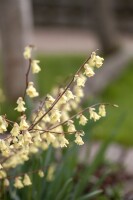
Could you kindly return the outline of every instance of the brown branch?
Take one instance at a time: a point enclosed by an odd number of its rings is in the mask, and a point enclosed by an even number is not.
[[[25,90],[23,95],[23,99],[25,99],[26,94],[26,90],[28,86],[29,79],[29,75],[31,67],[31,63],[32,61],[33,60],[29,59],[29,64],[28,69],[26,73],[26,85]]]
[[[81,132],[77,130],[73,132],[66,132],[68,131],[64,132],[59,132],[46,130],[32,129],[32,131],[42,131],[43,133],[47,132],[48,134],[48,132],[58,134],[73,134],[77,132]],[[42,134],[41,132],[40,134]]]

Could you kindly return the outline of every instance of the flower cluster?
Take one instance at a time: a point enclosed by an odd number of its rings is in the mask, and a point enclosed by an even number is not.
[[[83,145],[84,143],[83,139],[84,133],[82,130],[77,130],[77,129],[74,123],[74,117],[79,121],[79,125],[84,126],[91,120],[97,121],[102,117],[106,116],[105,104],[97,104],[88,107],[71,116],[70,113],[77,111],[79,108],[79,104],[84,94],[83,91],[87,78],[95,75],[95,68],[101,67],[104,59],[98,56],[94,51],[84,64],[79,68],[65,88],[60,88],[52,95],[48,94],[43,101],[35,111],[34,111],[31,116],[28,120],[25,112],[27,108],[26,105],[25,98],[26,94],[31,99],[38,97],[39,95],[34,85],[34,83],[28,80],[24,94],[24,96],[18,98],[16,102],[18,106],[14,109],[20,113],[20,118],[15,122],[8,120],[6,116],[0,116],[0,134],[6,135],[6,131],[8,130],[8,127],[12,127],[10,132],[7,136],[0,140],[0,179],[4,179],[4,185],[8,186],[10,182],[8,179],[8,172],[10,168],[14,168],[20,164],[22,164],[29,159],[30,154],[36,154],[40,149],[44,150],[48,150],[49,144],[55,148],[61,148],[68,147],[70,142],[68,138],[69,133],[74,135],[74,142],[78,145]],[[27,46],[23,54],[25,59],[30,63],[27,75],[29,75],[29,71],[31,70],[33,74],[41,71],[38,60],[32,59],[32,46]],[[25,173],[24,177],[19,176],[15,178],[14,185],[15,187],[20,189],[26,186],[31,185],[31,181],[29,176]],[[52,181],[53,168],[50,168],[48,179]],[[38,173],[41,178],[45,175],[40,169]]]

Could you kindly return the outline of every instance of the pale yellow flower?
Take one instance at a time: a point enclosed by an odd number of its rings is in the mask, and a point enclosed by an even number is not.
[[[19,177],[15,178],[15,180],[14,187],[20,189],[24,187],[24,186],[21,179],[23,178],[20,177]]]
[[[99,108],[99,115],[103,117],[107,116],[106,115],[105,105],[100,105]]]
[[[95,66],[95,62],[96,54],[95,52],[92,52],[91,57],[88,62],[89,66],[93,68]]]
[[[45,103],[45,105],[47,109],[51,107],[55,100],[51,95],[47,95]]]
[[[75,94],[74,96],[73,93],[69,90],[71,89],[68,89],[65,94],[67,98],[67,102],[68,101],[75,98]]]
[[[77,82],[77,86],[82,87],[86,86],[85,85],[86,79],[86,77],[82,75],[75,75],[74,80],[75,81]]]
[[[84,66],[85,70],[84,74],[88,77],[91,77],[95,75],[94,70],[93,72],[93,68],[90,67],[89,64],[85,64]]]
[[[79,124],[83,125],[83,126],[87,123],[88,119],[82,114],[76,118],[79,118]]]
[[[8,187],[10,183],[8,179],[4,179],[4,186],[7,187]]]
[[[39,94],[34,87],[34,83],[33,82],[29,82],[28,87],[26,90],[27,95],[32,98],[37,97]]]
[[[84,96],[83,89],[81,87],[77,86],[75,86],[74,89],[75,96],[81,98]]]
[[[50,122],[53,123],[60,122],[61,114],[61,112],[57,109],[56,108],[51,111],[50,120],[51,118]]]
[[[64,147],[68,147],[66,146],[70,143],[69,142],[65,137],[63,134],[59,134],[61,135],[58,135],[58,139],[60,143],[60,147],[63,148]]]
[[[75,138],[76,136],[75,143],[79,145],[83,145],[84,143],[80,135],[78,133],[77,135],[76,133]]]
[[[90,118],[90,119],[94,119],[94,121],[96,121],[100,119],[102,117],[95,112],[95,108],[89,108]]]
[[[102,57],[98,56],[96,56],[95,61],[95,66],[98,68],[100,68],[103,64],[104,59]]]
[[[68,124],[68,132],[72,133],[76,131],[75,125],[74,125],[72,120],[69,120],[67,126]]]
[[[7,131],[8,124],[4,118],[5,117],[0,116],[0,133],[5,133],[3,132]]]
[[[32,48],[29,46],[25,47],[25,49],[23,55],[25,59],[30,59],[31,58],[31,54]]]
[[[27,122],[26,121],[26,116],[24,115],[22,116],[21,117],[20,126],[20,130],[27,130],[29,126]]]
[[[4,170],[0,170],[0,179],[6,178],[7,174],[6,173]]]
[[[26,108],[24,107],[25,103],[26,102],[24,102],[22,97],[19,97],[17,101],[18,106],[14,109],[17,110],[19,112],[25,112]]]
[[[14,123],[14,125],[11,131],[12,136],[18,136],[20,131],[20,128],[18,124],[16,123]]]
[[[44,177],[44,173],[41,169],[40,171],[39,169],[38,174],[41,178]]]
[[[98,56],[97,56],[95,52],[92,52],[91,57],[88,62],[89,66],[93,68],[93,67],[97,67],[98,68],[102,66],[103,64],[104,59],[102,57]]]
[[[7,146],[6,141],[5,141],[1,139],[0,140],[0,149],[1,151],[5,151],[8,147]]]
[[[43,138],[45,138],[48,143],[53,143],[56,139],[56,137],[54,136],[55,135],[49,132],[48,133],[44,133]]]
[[[28,175],[26,173],[24,176],[23,182],[24,186],[28,186],[33,184],[32,183]]]
[[[33,75],[34,74],[40,72],[41,70],[40,66],[37,64],[41,61],[37,60],[32,60],[31,65]]]

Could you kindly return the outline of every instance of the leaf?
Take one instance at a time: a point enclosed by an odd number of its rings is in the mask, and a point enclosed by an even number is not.
[[[63,196],[68,188],[68,187],[70,184],[70,182],[71,184],[73,179],[71,178],[68,180],[67,180],[64,186],[61,191],[60,191],[58,195],[55,199],[56,200],[62,200]]]
[[[102,193],[102,190],[99,190],[95,191],[83,196],[76,200],[88,200],[92,198],[97,196],[98,195]]]

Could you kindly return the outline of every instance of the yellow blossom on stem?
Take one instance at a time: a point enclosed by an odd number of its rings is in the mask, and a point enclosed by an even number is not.
[[[100,68],[103,64],[104,59],[102,57],[98,56],[96,56],[95,59],[95,66],[98,68]]]
[[[89,66],[93,68],[95,66],[95,62],[96,54],[97,53],[93,52],[91,53],[91,57],[88,62]]]
[[[75,96],[81,98],[84,96],[83,89],[81,87],[77,86],[75,86],[74,89]]]
[[[39,94],[34,87],[34,83],[33,82],[29,82],[28,87],[26,90],[27,95],[31,98],[37,97]]]
[[[60,143],[60,147],[63,148],[64,147],[68,147],[66,146],[70,143],[69,142],[65,137],[63,134],[60,134],[58,137]]]
[[[47,95],[45,103],[45,105],[47,109],[51,107],[51,106],[55,100],[51,95]]]
[[[100,119],[102,117],[95,112],[95,108],[89,108],[90,118],[90,119],[94,119],[94,121],[96,121]]]
[[[32,60],[31,65],[33,75],[34,74],[40,72],[41,70],[40,66],[37,64],[41,61],[37,60]]]
[[[99,108],[99,115],[103,117],[107,116],[106,115],[105,105],[100,105]]]
[[[4,183],[3,183],[5,187],[8,187],[10,183],[8,179],[6,179],[8,178],[4,179]]]
[[[67,100],[68,101],[75,98],[75,94],[74,96],[73,93],[69,90],[71,89],[68,89],[65,94],[66,94]]]
[[[30,59],[31,58],[31,54],[32,48],[29,46],[25,47],[25,49],[23,55],[25,59]]]
[[[50,122],[53,123],[60,122],[61,112],[57,109],[56,108],[52,110],[50,117]]]
[[[77,117],[78,119],[79,117],[79,124],[83,125],[83,126],[87,123],[88,119],[82,114]]]
[[[77,82],[77,86],[82,87],[84,87],[85,86],[86,78],[84,75],[75,75],[74,80],[75,81]]]
[[[90,64],[85,64],[84,66],[85,70],[84,74],[88,77],[91,77],[95,75],[94,71],[93,70],[89,65]]]
[[[14,123],[14,125],[11,131],[12,136],[18,136],[20,131],[20,128],[18,124],[16,123]]]
[[[27,130],[29,126],[27,122],[26,121],[26,116],[24,115],[22,116],[21,117],[20,126],[20,130]]]
[[[17,110],[19,112],[25,112],[26,108],[24,107],[25,103],[26,102],[24,102],[22,97],[19,97],[17,101],[18,106],[14,109]]]
[[[71,120],[69,120],[67,126],[68,124],[68,132],[72,133],[71,132],[73,133],[74,132],[76,131],[75,125],[72,123],[75,123]]]
[[[41,178],[44,177],[44,173],[41,169],[40,171],[39,169],[38,174]]]
[[[97,56],[95,52],[92,52],[91,57],[88,62],[89,66],[93,68],[94,67],[100,68],[103,64],[104,59],[102,57],[98,56]]]
[[[77,133],[75,136],[76,137],[75,142],[75,143],[79,145],[83,145],[84,143],[80,135],[80,134]]]
[[[54,136],[55,135],[49,132],[45,133],[44,134],[42,137],[45,139],[46,139],[46,140],[50,145],[50,143],[54,143],[56,139],[56,137]]]
[[[8,124],[2,115],[1,117],[0,115],[0,133],[5,133],[3,132],[7,131]]]
[[[6,142],[4,140],[0,139],[0,149],[1,151],[5,151],[7,148]]]
[[[14,188],[15,187],[19,189],[23,188],[24,186],[21,179],[23,178],[20,177],[16,177],[18,178],[15,178]]]
[[[28,186],[33,184],[32,183],[28,175],[26,173],[24,176],[23,182],[24,186]]]

